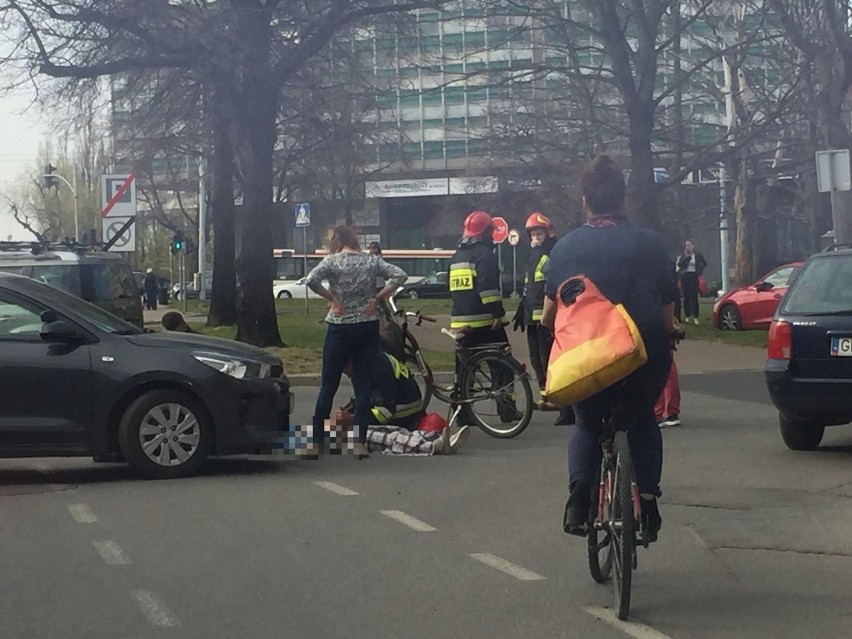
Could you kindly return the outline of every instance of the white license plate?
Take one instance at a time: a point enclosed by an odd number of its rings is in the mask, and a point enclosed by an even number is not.
[[[834,337],[831,341],[831,350],[830,352],[831,356],[840,357],[852,357],[852,337]]]

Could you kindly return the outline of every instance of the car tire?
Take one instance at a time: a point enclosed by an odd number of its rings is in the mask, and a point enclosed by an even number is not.
[[[121,453],[133,469],[142,476],[152,479],[168,479],[190,476],[197,472],[213,448],[213,428],[205,407],[194,397],[182,391],[173,389],[160,389],[145,393],[132,402],[122,416],[119,427],[118,437]],[[169,435],[169,450],[163,450],[164,440],[158,446],[154,445],[161,435],[155,430],[160,428],[162,435]],[[142,443],[145,439],[155,447],[146,446]],[[178,428],[185,428],[184,432],[178,432]],[[187,455],[185,459],[179,459],[183,454]]]
[[[742,321],[741,316],[736,307],[731,304],[726,304],[719,310],[719,327],[721,330],[734,331],[738,331],[742,330]]]
[[[278,300],[279,299],[290,299],[292,298],[292,294],[288,291],[280,291],[277,295]]]
[[[812,422],[790,419],[779,413],[779,422],[782,438],[786,446],[792,450],[813,450],[819,447],[825,431],[825,426],[816,424]]]
[[[419,299],[420,295],[416,290],[411,290],[407,292],[410,299]]]

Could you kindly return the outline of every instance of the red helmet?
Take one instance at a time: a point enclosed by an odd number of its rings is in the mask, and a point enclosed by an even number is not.
[[[548,237],[554,237],[555,235],[551,222],[547,216],[539,212],[533,212],[528,218],[525,224],[525,228],[528,233],[534,229],[542,229],[546,231]]]
[[[492,219],[490,215],[482,211],[474,211],[468,215],[464,222],[463,237],[471,238],[483,235],[492,225]]]
[[[442,432],[448,425],[446,420],[439,414],[433,412],[425,414],[421,419],[418,425],[417,430],[428,432]]]

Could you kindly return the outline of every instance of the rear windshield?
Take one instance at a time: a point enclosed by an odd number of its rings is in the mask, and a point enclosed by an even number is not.
[[[852,311],[852,254],[814,259],[803,269],[784,302],[783,312],[791,314],[825,314]]]
[[[135,297],[139,295],[135,280],[129,266],[121,262],[104,261],[102,262],[61,265],[57,264],[32,267],[31,278],[64,291],[90,302],[107,302]]]

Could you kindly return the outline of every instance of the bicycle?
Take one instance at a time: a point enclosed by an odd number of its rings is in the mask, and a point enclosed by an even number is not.
[[[413,374],[422,379],[421,387],[424,412],[432,397],[449,405],[448,421],[451,427],[461,418],[467,417],[486,433],[496,438],[514,438],[525,430],[531,419],[534,405],[530,378],[525,366],[513,356],[510,344],[491,344],[478,347],[463,347],[459,342],[465,333],[442,328],[441,332],[454,340],[458,365],[454,371],[451,385],[443,385],[438,383],[416,339],[409,329],[409,319],[413,319],[418,327],[424,321],[435,323],[435,319],[417,312],[407,312],[397,306],[395,299],[391,297],[388,302],[393,318],[397,320],[403,335],[403,360]]]
[[[588,523],[587,546],[589,570],[594,581],[604,584],[612,577],[614,608],[619,619],[626,620],[629,613],[631,596],[632,574],[638,567],[637,544],[647,548],[650,542],[642,522],[641,503],[633,465],[628,436],[629,421],[619,401],[614,407],[611,417],[604,421],[601,442],[603,455],[599,475],[599,482],[596,493],[592,497]]]

